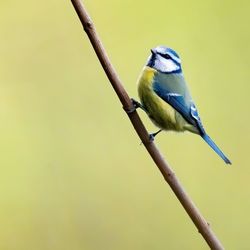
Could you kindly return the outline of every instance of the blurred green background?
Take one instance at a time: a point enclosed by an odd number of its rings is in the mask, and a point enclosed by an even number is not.
[[[0,250],[114,250],[209,249],[206,244],[151,160],[134,131],[104,73],[82,28],[70,1],[10,1],[0,1],[0,199]],[[250,142],[249,123],[249,106],[250,62],[249,1],[162,1],[121,1],[109,0],[103,1],[85,0],[85,5],[93,20],[109,56],[130,96],[137,98],[136,80],[150,53],[149,49],[158,45],[166,45],[177,51],[182,59],[183,70],[207,132],[234,164],[228,167],[197,135],[189,134],[162,133],[155,141],[191,197],[211,226],[226,249],[250,249],[249,237],[250,225],[250,168],[248,162]],[[139,112],[149,132],[156,132],[155,128],[143,112]]]

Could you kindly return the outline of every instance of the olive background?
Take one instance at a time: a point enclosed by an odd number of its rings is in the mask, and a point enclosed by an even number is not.
[[[0,250],[115,250],[208,249],[207,245],[164,180],[144,148],[134,130],[100,65],[70,1],[9,1],[0,1],[0,222]],[[226,165],[220,158],[199,136],[188,133],[164,132],[157,136],[155,142],[183,185],[226,249],[249,250],[250,207],[249,126],[250,121],[249,110],[250,58],[249,1],[162,1],[145,1],[86,0],[84,3],[94,23],[106,50],[123,84],[131,97],[137,98],[136,81],[150,53],[150,49],[159,45],[165,45],[175,50],[181,57],[183,70],[206,131],[232,162],[232,166]],[[149,132],[156,132],[156,128],[142,111],[138,111]]]

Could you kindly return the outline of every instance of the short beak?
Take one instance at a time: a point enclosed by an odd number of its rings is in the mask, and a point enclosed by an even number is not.
[[[152,48],[151,51],[151,52],[154,56],[156,53],[156,49]]]

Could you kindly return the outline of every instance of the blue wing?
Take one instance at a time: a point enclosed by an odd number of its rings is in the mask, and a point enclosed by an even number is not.
[[[199,129],[202,133],[203,134],[205,134],[205,131],[201,122],[198,112],[194,103],[192,101],[191,108],[191,114],[192,118],[196,120],[196,123]]]
[[[231,164],[230,160],[228,159],[218,147],[211,139],[206,133],[203,127],[197,110],[190,93],[185,81],[183,74],[169,74],[157,73],[154,78],[153,89],[156,94],[170,105],[181,114],[186,121],[198,128],[201,136],[213,149],[227,164]]]
[[[154,78],[153,89],[156,94],[170,105],[181,114],[186,121],[198,128],[202,135],[205,132],[201,122],[199,115],[187,86],[183,74],[169,74],[157,73]]]

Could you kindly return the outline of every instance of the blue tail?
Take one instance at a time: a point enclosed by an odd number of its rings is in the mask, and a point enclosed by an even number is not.
[[[206,133],[203,135],[200,136],[213,148],[213,149],[225,162],[225,163],[229,164],[233,164],[230,161],[222,152],[212,140]]]

